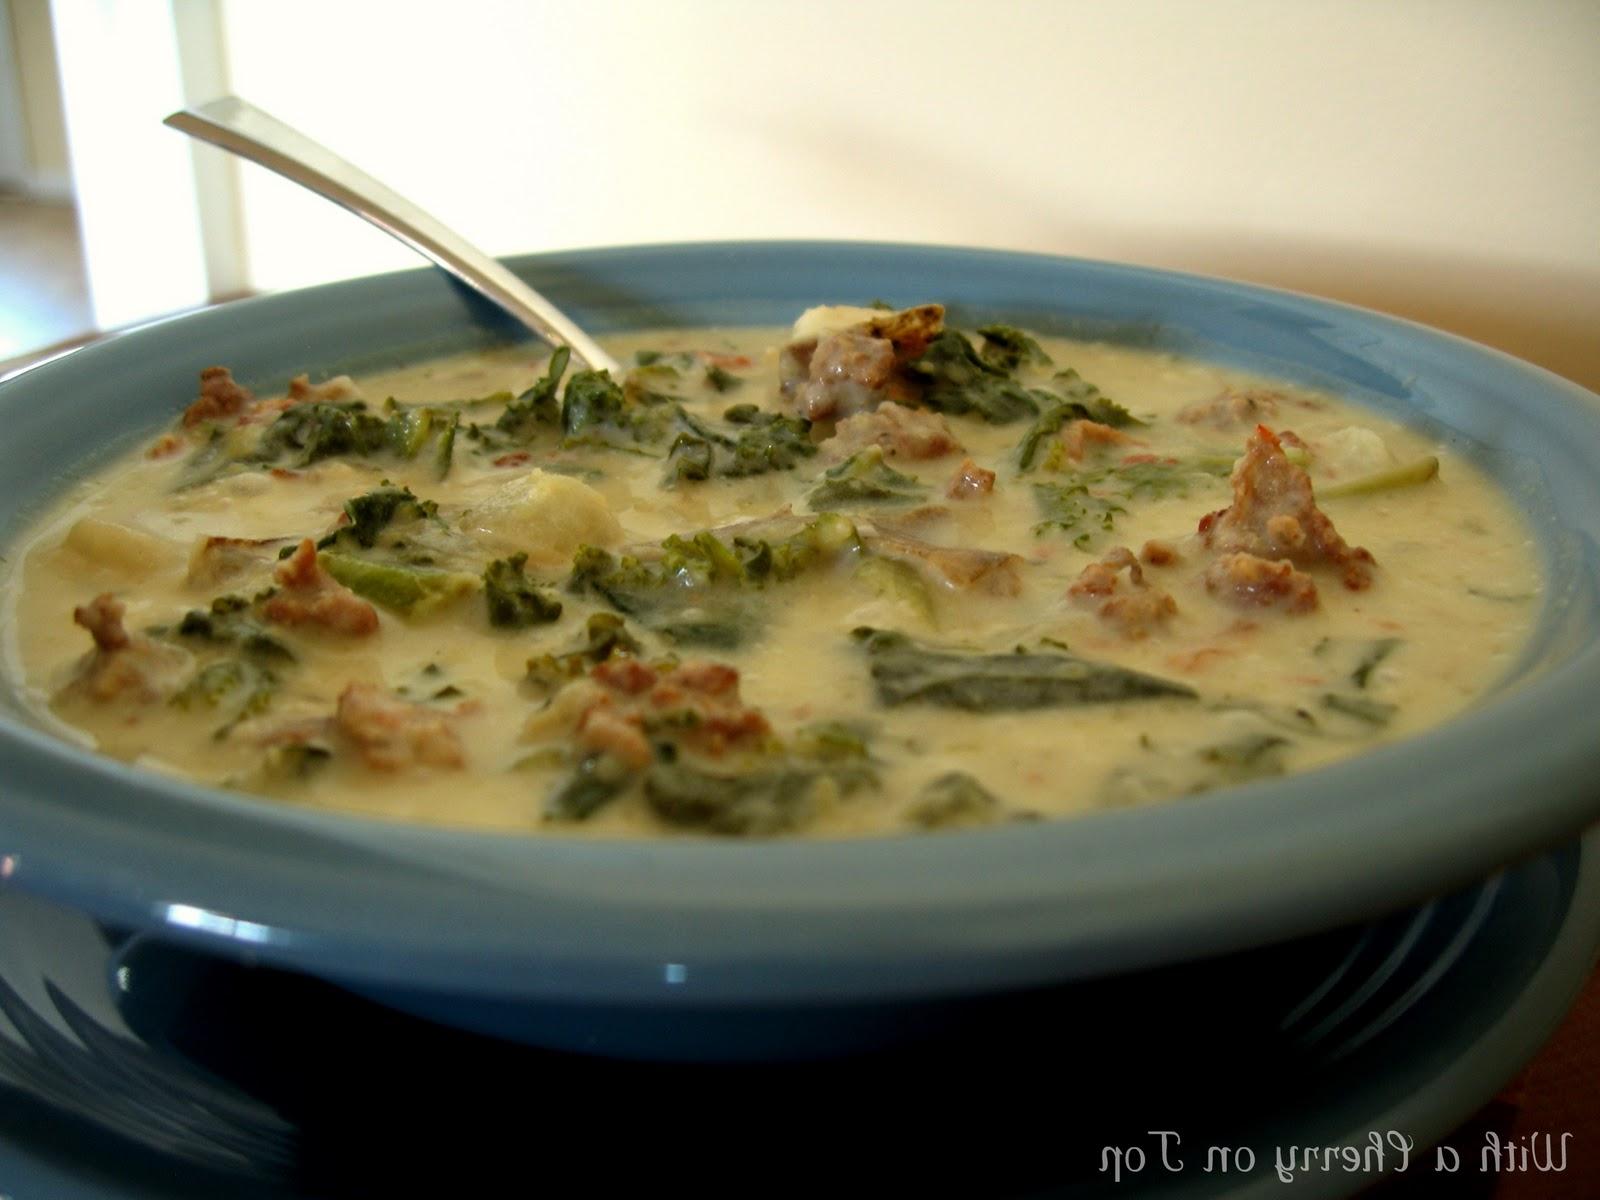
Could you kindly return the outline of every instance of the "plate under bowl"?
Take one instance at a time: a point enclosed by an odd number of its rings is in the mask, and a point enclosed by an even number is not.
[[[10,883],[118,923],[340,979],[364,990],[647,1011],[893,1004],[1040,986],[1255,946],[1378,914],[1466,882],[1569,836],[1600,814],[1600,747],[1589,708],[1599,691],[1600,400],[1550,374],[1456,338],[1361,310],[1235,283],[1079,260],[942,248],[832,243],[742,243],[610,249],[514,259],[510,264],[592,330],[712,323],[783,324],[810,303],[944,300],[959,324],[1001,318],[1050,332],[1138,342],[1294,378],[1421,423],[1477,460],[1514,494],[1542,548],[1549,584],[1539,629],[1513,683],[1435,732],[1317,772],[1163,805],[958,835],[839,842],[539,839],[416,827],[296,809],[176,782],[65,746],[31,726],[17,695],[0,688],[0,859]],[[0,384],[1,546],[70,482],[170,421],[202,367],[221,362],[261,389],[299,373],[367,368],[517,336],[502,319],[428,269],[235,303],[108,340]]]

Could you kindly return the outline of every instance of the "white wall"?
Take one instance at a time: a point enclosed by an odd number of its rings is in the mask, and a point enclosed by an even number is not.
[[[1600,388],[1600,16],[1593,0],[1346,0],[985,1],[704,0],[398,5],[370,0],[223,0],[227,65],[234,89],[329,144],[496,252],[648,240],[812,236],[961,243],[1090,255],[1243,277],[1371,304],[1494,342]],[[253,167],[244,173],[244,220],[252,282],[274,288],[412,263],[406,250]]]

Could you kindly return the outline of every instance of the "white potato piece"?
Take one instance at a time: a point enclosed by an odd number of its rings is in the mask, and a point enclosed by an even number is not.
[[[66,534],[65,545],[95,565],[132,577],[141,577],[174,565],[184,556],[182,547],[144,531],[92,517],[85,517],[74,524]]]
[[[1312,463],[1312,474],[1341,479],[1363,475],[1384,469],[1395,462],[1394,456],[1382,437],[1374,430],[1361,426],[1347,426],[1333,432],[1318,440]]]
[[[505,551],[526,551],[532,564],[547,566],[565,565],[582,544],[613,548],[623,540],[623,531],[604,498],[597,490],[572,477],[535,469],[508,484],[463,515],[460,525],[465,532],[493,543]]]
[[[874,320],[883,318],[886,314],[883,310],[863,307],[845,306],[816,306],[804,311],[794,324],[792,332],[793,339],[798,341],[848,330]]]

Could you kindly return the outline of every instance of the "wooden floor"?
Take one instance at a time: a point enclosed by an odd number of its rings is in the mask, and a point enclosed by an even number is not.
[[[70,203],[43,202],[0,192],[0,361],[14,358],[89,333],[93,328],[75,212]]]

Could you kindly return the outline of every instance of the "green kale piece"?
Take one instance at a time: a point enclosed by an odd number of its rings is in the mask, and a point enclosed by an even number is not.
[[[1104,484],[1130,500],[1186,497],[1196,488],[1213,489],[1218,485],[1219,477],[1225,478],[1231,469],[1231,465],[1218,470],[1210,463],[1159,459],[1123,464],[1105,469],[1087,476],[1090,480]]]
[[[1015,381],[1009,371],[985,360],[963,334],[946,329],[931,341],[919,356],[906,364],[906,371],[924,383],[923,403],[926,407],[953,415],[974,414],[991,423],[1004,424],[1038,413],[1040,400]]]
[[[1085,380],[1070,368],[1054,376],[1051,389],[1034,392],[1042,402],[1035,420],[1018,444],[1017,457],[1019,468],[1025,472],[1034,466],[1040,443],[1075,420],[1089,420],[1116,428],[1143,424],[1124,408],[1103,395],[1095,385]]]
[[[666,477],[667,482],[701,482],[711,478],[714,470],[715,454],[712,442],[703,437],[690,433],[680,433],[669,450]]]
[[[207,610],[190,610],[180,621],[176,628],[177,635],[196,638],[216,644],[233,646],[250,654],[269,659],[293,660],[294,656],[286,644],[252,616],[253,602],[235,594],[215,598]]]
[[[1010,654],[988,654],[924,647],[901,633],[861,627],[851,634],[865,649],[878,699],[887,706],[922,703],[974,712],[996,712],[1162,698],[1196,699],[1196,693],[1185,685],[1107,663],[1091,661],[1044,643],[1031,652],[1020,647]]]
[[[583,371],[573,374],[567,383],[563,398],[561,421],[565,445],[591,445],[630,450],[658,443],[670,430],[675,414],[675,406],[631,397],[605,372]]]
[[[182,471],[172,490],[179,492],[206,484],[240,468],[239,459],[230,451],[228,438],[221,426],[211,425],[206,442],[194,449],[184,461]]]
[[[1394,637],[1385,637],[1373,641],[1362,655],[1358,664],[1351,674],[1351,681],[1360,689],[1367,689],[1373,671],[1396,650],[1402,645],[1402,639]]]
[[[712,770],[668,755],[650,766],[643,775],[644,799],[660,818],[675,826],[726,835],[762,836],[786,832],[802,826],[813,816],[818,786],[828,783],[842,797],[864,788],[877,789],[881,782],[860,735],[841,725],[819,725],[800,730],[793,747],[753,761]]]
[[[576,552],[567,585],[569,592],[597,594],[613,608],[680,642],[728,648],[742,643],[757,623],[745,594],[772,581],[783,582],[820,563],[861,550],[861,542],[853,524],[843,517],[823,513],[781,541],[737,536],[728,544],[708,530],[686,537],[675,534],[662,541],[660,557],[648,562],[632,555],[617,556],[594,546],[583,546]]]
[[[877,771],[866,749],[865,734],[841,723],[818,724],[801,730],[788,750],[774,742],[755,756],[715,765],[685,760],[673,740],[670,724],[652,731],[660,738],[654,747],[655,761],[641,769],[631,768],[609,755],[597,754],[583,759],[552,795],[545,810],[551,819],[583,820],[637,782],[649,807],[665,822],[682,828],[727,835],[769,835],[797,828],[812,816],[818,788],[826,784],[841,798],[881,784]]]
[[[869,759],[868,732],[860,726],[842,721],[824,721],[805,726],[796,732],[793,743],[796,751],[806,757],[826,762],[864,762]]]
[[[270,705],[280,682],[271,670],[251,660],[230,658],[210,663],[200,669],[170,701],[175,706],[186,710],[201,705],[213,709],[228,707],[232,712],[230,719],[214,731],[213,739],[223,740],[238,723],[265,710]]]
[[[552,694],[567,683],[586,673],[590,667],[618,655],[639,656],[643,647],[628,631],[624,619],[612,613],[593,613],[586,622],[584,642],[574,650],[558,656],[547,653],[527,660],[527,681],[547,694]]]
[[[1374,726],[1382,726],[1388,724],[1398,710],[1398,705],[1379,701],[1363,696],[1353,696],[1330,693],[1321,696],[1321,702],[1324,707]]]
[[[1145,425],[1143,421],[1136,418],[1124,407],[1103,394],[1096,385],[1082,378],[1075,369],[1067,368],[1053,377],[1049,390],[1060,397],[1065,403],[1078,407],[1086,418],[1115,428]]]
[[[677,404],[681,397],[681,372],[674,366],[659,361],[648,365],[638,366],[627,372],[623,385],[624,398],[631,404],[647,406]]]
[[[1056,530],[1072,535],[1075,547],[1088,551],[1101,532],[1113,531],[1117,515],[1126,515],[1127,510],[1113,500],[1091,493],[1084,483],[1075,482],[1070,484],[1034,483],[1033,490],[1036,505],[1043,520],[1033,527],[1037,536]]]
[[[1215,777],[1211,785],[1240,783],[1283,774],[1285,768],[1282,758],[1282,750],[1292,744],[1289,739],[1273,734],[1258,733],[1246,735],[1202,748],[1198,753],[1201,760],[1213,769]]]
[[[493,561],[485,571],[483,577],[490,623],[495,626],[516,629],[557,620],[563,611],[561,602],[535,586],[526,576],[523,569],[527,559],[527,553],[518,553],[507,558]]]
[[[396,487],[385,480],[377,489],[346,501],[343,507],[348,523],[318,542],[319,549],[353,542],[367,550],[376,546],[380,535],[392,524],[426,520],[437,520],[437,503],[418,499],[408,488]]]
[[[679,762],[655,763],[644,774],[644,795],[653,812],[671,825],[728,835],[770,835],[794,830],[810,817],[812,796],[820,773],[786,766],[732,774],[714,773]]]
[[[861,450],[843,463],[827,471],[807,496],[807,502],[814,511],[830,511],[864,505],[893,505],[914,503],[926,497],[928,488],[914,477],[895,470],[886,464],[882,447],[874,445]]]
[[[434,446],[430,456],[437,477],[441,479],[448,475],[451,465],[456,432],[461,420],[460,412],[427,406],[402,408],[390,400],[391,412],[387,425],[390,447],[397,456],[406,459],[416,459],[431,440]]]
[[[552,353],[544,375],[509,403],[496,421],[494,427],[510,444],[527,445],[545,431],[560,428],[562,414],[557,392],[570,360],[570,348],[561,345]]]
[[[1023,363],[1051,364],[1051,360],[1035,339],[1018,329],[1002,324],[990,324],[976,330],[983,339],[980,355],[984,361],[1008,373],[1014,372]]]
[[[629,408],[622,389],[611,378],[609,373],[589,370],[575,373],[567,384],[562,405],[562,429],[568,439],[579,439],[598,429],[610,430],[620,426]]]
[[[270,747],[264,756],[261,770],[267,778],[280,781],[304,781],[331,762],[334,753],[329,747],[312,742],[291,742]]]
[[[810,421],[761,410],[750,404],[730,407],[724,418],[734,427],[723,431],[680,410],[676,417],[684,429],[674,441],[668,457],[667,477],[670,482],[694,482],[716,477],[738,478],[791,469],[804,459],[816,455],[817,449],[809,437]]]
[[[1366,690],[1377,667],[1403,645],[1403,639],[1391,636],[1372,639],[1347,639],[1325,638],[1319,641],[1313,649],[1313,654],[1319,658],[1334,653],[1353,665],[1348,678],[1357,689]]]
[[[718,393],[725,393],[743,386],[746,380],[713,363],[707,366],[705,373],[705,379],[708,386]]]
[[[789,470],[804,459],[816,454],[817,448],[809,438],[811,423],[806,420],[769,412],[758,412],[739,421],[744,426],[737,435],[730,459],[722,465],[722,472],[730,477],[743,477],[779,470]]]
[[[1001,816],[1000,801],[971,775],[964,772],[949,772],[932,780],[920,790],[916,801],[906,814],[911,823],[928,830],[976,827],[993,823]]]
[[[588,818],[628,787],[636,777],[627,764],[610,754],[600,753],[581,758],[571,774],[546,800],[545,813],[547,819],[559,821],[580,821]]]
[[[1405,464],[1336,483],[1319,485],[1316,490],[1317,499],[1322,500],[1369,494],[1424,484],[1438,477],[1439,465],[1437,457],[1429,455]]]
[[[462,572],[439,570],[389,563],[381,563],[331,551],[321,551],[317,561],[334,579],[366,599],[409,616],[422,616],[435,611],[477,590],[481,582],[479,577]]]
[[[1284,752],[1295,743],[1276,733],[1253,732],[1234,736],[1223,741],[1182,751],[1157,749],[1147,738],[1140,743],[1149,752],[1138,760],[1118,767],[1107,776],[1104,786],[1107,800],[1115,804],[1134,804],[1167,797],[1198,794],[1221,787],[1234,786],[1284,773]]]
[[[642,367],[661,366],[686,368],[693,365],[695,358],[691,352],[672,352],[650,349],[642,349],[635,352],[635,363]]]
[[[286,461],[292,466],[303,467],[326,458],[349,454],[364,456],[377,453],[394,444],[389,422],[370,412],[363,401],[339,403],[317,401],[294,405],[283,412],[263,434],[253,458],[262,463]]]
[[[688,540],[675,535],[663,542],[663,558],[647,563],[629,555],[618,558],[601,549],[585,545],[577,551],[567,586],[571,592],[596,594],[617,611],[635,617],[650,628],[680,643],[728,648],[741,644],[754,627],[754,617],[738,586],[747,580],[736,552],[707,532]]]

